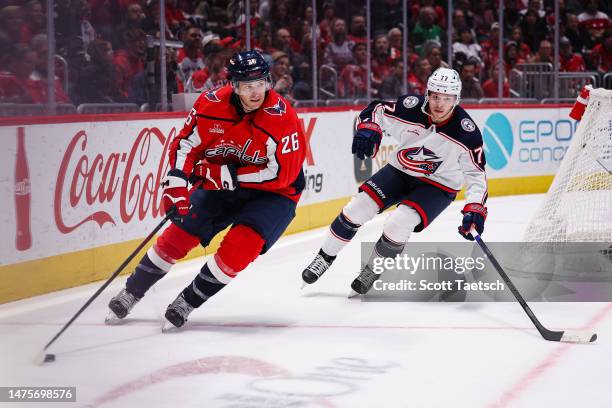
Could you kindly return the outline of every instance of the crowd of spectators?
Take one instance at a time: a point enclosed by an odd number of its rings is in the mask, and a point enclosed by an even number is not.
[[[408,92],[424,94],[427,76],[436,68],[448,65],[447,24],[452,26],[452,65],[462,74],[464,98],[497,97],[499,70],[502,66],[505,79],[517,64],[533,62],[554,62],[554,0],[505,0],[504,27],[499,26],[496,0],[455,0],[452,15],[447,14],[447,0],[414,0],[408,2],[408,47],[403,49],[403,18],[400,0],[372,0],[370,56],[367,51],[365,0],[321,0],[317,3],[316,48],[320,87],[326,90],[320,97],[343,99],[365,98],[367,94],[367,66],[370,62],[372,95],[381,98],[395,98],[401,91],[404,77],[403,53],[407,52]],[[73,104],[114,102],[151,103],[160,102],[159,16],[161,11],[157,0],[55,0],[54,16],[56,65],[54,81],[56,100]],[[166,55],[167,93],[199,92],[226,83],[225,63],[234,52],[245,48],[246,23],[245,0],[166,0],[164,33],[170,42]],[[253,48],[260,50],[271,65],[275,89],[290,100],[313,99],[312,15],[311,1],[283,0],[248,0],[252,16],[249,22]],[[47,99],[47,59],[48,49],[45,2],[38,0],[0,0],[0,102],[45,103]],[[597,0],[558,0],[560,10],[559,70],[568,72],[597,71],[603,74],[612,71],[612,2]],[[503,31],[503,66],[499,60],[499,29]],[[503,85],[504,96],[509,96],[510,90],[506,78]]]

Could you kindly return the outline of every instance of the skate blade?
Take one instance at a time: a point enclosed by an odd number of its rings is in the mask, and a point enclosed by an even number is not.
[[[164,319],[164,320],[162,323],[162,327],[161,329],[162,333],[169,333],[178,332],[181,328],[175,326],[170,322],[169,321]]]
[[[351,291],[348,296],[349,299],[359,296],[360,294],[352,289],[351,290]]]
[[[123,323],[123,319],[121,319],[117,316],[116,316],[114,312],[110,311],[109,312],[105,319],[105,324],[108,325],[116,325],[121,324]]]
[[[304,289],[308,284],[307,282],[303,281],[302,282],[302,286],[301,284],[300,290]]]

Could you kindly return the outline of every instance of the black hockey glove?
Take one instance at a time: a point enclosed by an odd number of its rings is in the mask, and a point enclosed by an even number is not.
[[[352,153],[356,155],[359,159],[364,160],[366,156],[371,157],[375,157],[382,139],[382,131],[379,125],[373,122],[362,122],[357,127],[357,131],[354,137],[352,145]]]
[[[487,208],[480,204],[475,203],[471,203],[465,205],[462,211],[463,216],[462,225],[458,227],[459,234],[464,238],[473,242],[474,238],[470,233],[473,224],[479,235],[483,233],[484,229],[484,223],[487,216]]]

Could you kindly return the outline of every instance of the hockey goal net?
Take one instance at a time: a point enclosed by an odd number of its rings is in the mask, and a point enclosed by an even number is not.
[[[524,238],[524,242],[612,242],[612,90],[595,89],[591,91],[587,108],[557,173],[541,206],[527,228]]]

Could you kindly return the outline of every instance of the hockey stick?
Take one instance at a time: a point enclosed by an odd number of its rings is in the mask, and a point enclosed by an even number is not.
[[[138,246],[124,261],[118,268],[94,294],[89,299],[76,313],[63,327],[44,347],[37,355],[35,359],[35,362],[40,365],[46,362],[52,362],[56,359],[54,354],[45,354],[45,352],[80,315],[102,292],[122,271],[140,251],[155,235],[174,214],[175,209],[171,209],[160,222],[147,236]]]
[[[588,333],[577,331],[553,331],[546,328],[542,325],[519,292],[503,269],[474,228],[472,228],[470,232],[482,250],[493,265],[523,309],[544,339],[550,341],[577,343],[588,343],[593,342],[598,338],[595,333]]]

